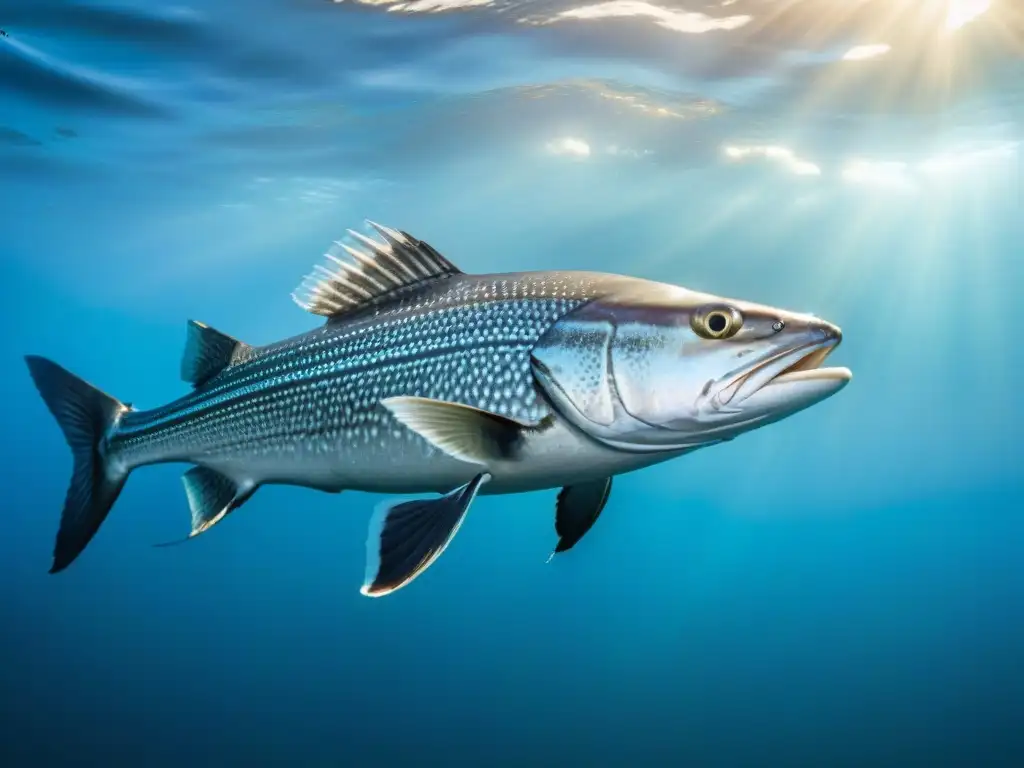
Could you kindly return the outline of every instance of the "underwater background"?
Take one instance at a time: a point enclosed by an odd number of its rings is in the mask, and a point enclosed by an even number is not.
[[[1015,0],[423,0],[332,3],[320,0],[86,3],[0,0],[0,389],[4,426],[0,449],[0,765],[385,765],[1024,766],[1024,370],[1021,365],[1024,276],[1024,5]],[[24,367],[23,354],[42,354],[138,408],[159,405],[187,391],[177,372],[189,317],[259,345],[315,327],[288,296],[332,242],[367,218],[411,232],[469,272],[564,268],[614,271],[819,315],[842,326],[845,341],[829,361],[853,369],[853,383],[832,399],[738,440],[619,478],[602,518],[579,546],[551,561],[555,491],[479,499],[446,554],[411,586],[379,601],[360,596],[367,522],[380,496],[268,486],[217,529],[181,547],[152,548],[189,530],[180,465],[137,471],[98,536],[66,573],[46,574],[72,457]]]

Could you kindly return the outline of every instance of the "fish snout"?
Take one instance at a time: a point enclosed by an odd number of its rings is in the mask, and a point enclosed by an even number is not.
[[[838,345],[842,342],[843,334],[840,327],[832,323],[818,319],[816,322],[817,330],[824,336],[823,341],[830,343],[833,347]]]

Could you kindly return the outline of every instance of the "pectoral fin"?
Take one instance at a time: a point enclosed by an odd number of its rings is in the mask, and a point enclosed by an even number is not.
[[[418,500],[388,504],[378,509],[371,521],[367,544],[367,562],[365,582],[360,591],[364,595],[372,597],[384,596],[406,585],[426,570],[442,553],[460,527],[468,510],[480,487],[491,478],[487,472],[478,475],[468,483],[439,498]]]
[[[608,477],[600,480],[567,486],[562,489],[557,498],[555,527],[559,540],[552,555],[569,550],[589,531],[603,510],[611,490],[612,478]]]
[[[399,421],[448,455],[470,463],[486,465],[491,461],[513,458],[522,441],[524,432],[529,427],[506,417],[461,404],[424,398],[403,396],[384,399],[380,402]]]

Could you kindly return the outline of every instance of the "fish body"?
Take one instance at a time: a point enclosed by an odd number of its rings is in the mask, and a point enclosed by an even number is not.
[[[651,462],[655,457],[609,449],[571,428],[552,408],[532,372],[531,353],[545,333],[563,316],[627,278],[589,273],[543,272],[495,275],[455,275],[424,286],[390,303],[274,344],[247,350],[244,358],[172,403],[152,410],[127,412],[111,431],[106,443],[108,459],[123,471],[153,463],[184,462],[208,466],[243,484],[284,483],[330,491],[353,490],[408,493],[446,491],[471,480],[478,467],[453,457],[402,424],[382,402],[392,397],[410,396],[463,404],[533,426],[516,457],[489,462],[492,478],[480,493],[508,493],[562,486],[566,478],[607,477]]]
[[[837,327],[819,319],[637,278],[592,272],[554,271],[467,275],[427,244],[403,232],[375,225],[382,241],[352,233],[359,247],[344,246],[351,262],[328,254],[333,270],[318,268],[296,300],[305,310],[328,319],[317,329],[267,346],[251,346],[200,323],[190,322],[181,372],[193,391],[164,406],[142,411],[123,405],[44,358],[28,357],[31,374],[73,449],[75,468],[54,553],[54,572],[73,562],[99,528],[131,470],[168,461],[194,465],[184,476],[194,536],[210,528],[266,484],[289,484],[331,492],[442,493],[442,498],[385,505],[371,521],[365,594],[384,595],[416,578],[446,548],[476,495],[562,488],[556,510],[557,552],[572,547],[594,523],[607,501],[613,476],[673,458],[785,417],[842,389],[850,372],[818,367],[842,337]]]

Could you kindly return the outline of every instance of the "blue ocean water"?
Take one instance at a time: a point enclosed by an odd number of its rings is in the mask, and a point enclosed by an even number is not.
[[[0,765],[709,766],[1024,765],[1024,526],[1020,347],[1023,225],[1024,10],[1016,0],[772,0],[505,0],[104,2],[0,0],[0,322],[0,390],[3,409],[0,552]],[[832,359],[854,370],[854,382],[831,400],[727,444],[620,478],[600,522],[574,550],[552,561],[554,492],[479,499],[445,555],[413,585],[379,601],[360,596],[367,520],[379,496],[266,487],[225,523],[184,547],[152,548],[187,532],[188,512],[176,465],[137,471],[92,545],[65,573],[46,574],[72,461],[59,430],[33,387],[21,356],[44,354],[114,395],[147,408],[186,392],[177,372],[188,317],[260,345],[316,326],[288,296],[332,241],[367,218],[412,232],[469,272],[573,267],[620,272],[821,315],[843,326],[844,342]]]

